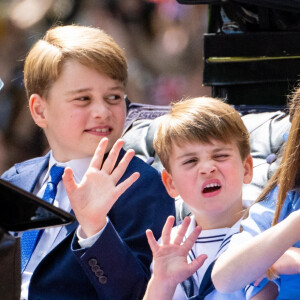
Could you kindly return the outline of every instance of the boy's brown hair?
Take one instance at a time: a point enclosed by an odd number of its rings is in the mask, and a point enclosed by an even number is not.
[[[64,63],[69,60],[75,60],[80,63],[123,83],[125,87],[127,80],[127,63],[123,51],[115,42],[112,38],[103,31],[97,28],[73,25],[66,26],[58,26],[48,30],[42,39],[38,40],[31,49],[26,57],[24,69],[24,81],[28,99],[34,93],[38,94],[42,97],[47,97],[47,93],[52,84],[57,80],[62,70]]]
[[[219,99],[207,97],[198,97],[200,98],[186,99],[172,104],[169,113],[161,117],[153,142],[154,148],[162,163],[165,169],[170,173],[170,165],[169,158],[172,151],[172,146],[175,144],[179,146],[185,143],[197,142],[204,143],[209,143],[213,140],[221,141],[225,143],[236,142],[243,161],[250,153],[249,133],[238,112],[228,104]]]

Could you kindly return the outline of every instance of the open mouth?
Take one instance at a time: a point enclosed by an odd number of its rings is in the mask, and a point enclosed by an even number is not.
[[[205,186],[202,192],[205,193],[209,193],[214,192],[220,189],[221,187],[221,185],[217,183],[210,183],[212,184],[207,184],[209,185]]]
[[[104,133],[110,132],[112,130],[109,128],[101,128],[103,129],[98,128],[97,129],[93,129],[89,131],[91,132]]]
[[[110,127],[98,128],[98,127],[96,128],[86,129],[85,132],[96,135],[104,136],[110,134],[112,132],[112,128]]]

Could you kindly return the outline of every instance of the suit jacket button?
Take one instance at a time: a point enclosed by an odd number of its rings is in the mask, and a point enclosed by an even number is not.
[[[95,258],[91,258],[90,260],[89,258],[88,264],[91,266],[93,266],[97,265],[97,260]]]
[[[106,284],[107,282],[107,277],[105,276],[100,276],[99,279],[98,279],[101,284]]]
[[[100,270],[100,266],[98,265],[93,265],[92,267],[91,265],[91,270],[94,272],[96,272]]]
[[[95,272],[95,274],[97,277],[101,277],[104,273],[105,272],[101,269],[99,269],[99,270]]]

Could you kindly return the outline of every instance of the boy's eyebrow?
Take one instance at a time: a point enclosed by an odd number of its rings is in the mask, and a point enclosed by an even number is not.
[[[230,146],[226,146],[228,147],[217,148],[212,151],[214,152],[229,151],[233,150],[234,149]]]
[[[211,152],[216,153],[224,151],[231,151],[234,149],[230,146],[226,147],[218,147],[212,150],[214,151]],[[199,153],[197,152],[188,152],[176,157],[175,159],[178,160],[176,159],[181,159],[186,157],[195,156]]]
[[[92,89],[90,88],[84,88],[86,89],[82,89],[74,90],[66,91],[65,95],[66,93],[67,95],[79,93],[89,91]]]
[[[71,90],[66,92],[65,94],[69,95],[79,93],[91,91],[94,89],[90,88],[83,88],[81,89]],[[108,89],[108,91],[120,91],[124,92],[124,87],[121,85],[117,85],[119,86],[114,86]]]
[[[176,160],[181,159],[187,157],[194,156],[198,153],[194,152],[188,152],[190,153],[185,153],[182,155],[180,155],[175,158]]]
[[[120,90],[124,91],[124,87],[121,83],[120,85],[117,85],[110,88],[107,90],[112,90],[112,91],[116,90]]]

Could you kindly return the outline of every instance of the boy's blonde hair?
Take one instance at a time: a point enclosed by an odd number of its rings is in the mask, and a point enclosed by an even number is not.
[[[249,134],[238,112],[232,107],[221,100],[208,97],[199,97],[201,98],[186,99],[172,104],[169,113],[161,117],[153,142],[154,148],[162,163],[165,169],[170,173],[170,163],[169,159],[174,144],[179,146],[191,142],[209,143],[213,140],[221,141],[225,143],[236,142],[243,161],[250,153]]]
[[[37,41],[29,52],[25,61],[24,72],[24,81],[28,99],[32,94],[36,93],[43,97],[47,97],[47,93],[52,84],[57,80],[62,70],[64,63],[69,60],[74,60],[101,73],[105,74],[111,78],[119,81],[126,85],[128,73],[127,72],[127,63],[123,51],[110,36],[103,31],[97,28],[73,25],[59,26],[49,29],[46,33],[43,38]]]

